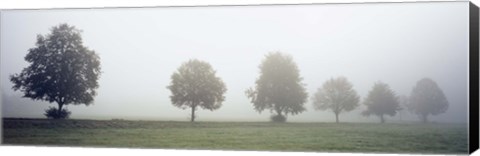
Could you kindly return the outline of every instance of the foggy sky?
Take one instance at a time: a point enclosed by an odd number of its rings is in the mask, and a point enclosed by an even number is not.
[[[449,102],[449,107],[446,113],[428,118],[434,121],[451,122],[466,122],[468,106],[468,2],[443,2],[437,3],[342,4],[275,6],[174,7],[150,8],[92,9],[58,10],[19,10],[1,11],[1,69],[2,117],[43,117],[44,110],[57,104],[21,98],[22,93],[11,90],[12,84],[8,78],[10,74],[18,73],[28,65],[23,59],[28,49],[34,47],[37,33],[44,35],[50,33],[50,28],[61,23],[67,23],[83,30],[82,37],[85,46],[96,51],[101,59],[102,74],[99,80],[98,94],[95,98],[93,105],[66,105],[72,113],[71,118],[90,119],[110,119],[114,118],[160,120],[174,120],[187,121],[190,110],[182,110],[172,105],[169,98],[170,92],[166,87],[170,82],[170,76],[182,63],[194,58],[209,62],[227,86],[226,99],[217,111],[197,110],[198,121],[268,121],[271,113],[267,110],[260,114],[256,112],[244,93],[247,88],[252,87],[259,74],[258,66],[268,52],[278,51],[292,55],[299,68],[310,97],[306,105],[307,111],[298,115],[288,117],[287,121],[333,122],[336,116],[330,111],[314,111],[310,98],[325,81],[333,77],[346,76],[361,98],[361,103],[375,82],[380,81],[388,84],[399,95],[409,95],[417,81],[425,77],[432,78],[444,92]],[[366,108],[362,104],[354,111],[340,114],[340,122],[368,121],[379,122],[377,117],[364,117],[359,114]],[[398,120],[399,116],[387,118],[387,122]],[[411,115],[409,120],[417,120],[416,116]]]

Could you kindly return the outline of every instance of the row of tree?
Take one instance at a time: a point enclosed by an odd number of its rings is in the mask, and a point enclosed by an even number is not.
[[[362,115],[367,116],[374,115],[379,117],[381,123],[385,123],[385,115],[393,116],[403,109],[405,109],[401,105],[405,106],[409,111],[416,114],[421,118],[423,122],[427,122],[427,117],[430,115],[435,115],[446,112],[448,106],[448,102],[442,91],[434,81],[428,78],[423,78],[417,82],[416,86],[413,89],[410,98],[405,96],[399,97],[386,83],[380,82],[375,83],[362,103],[368,108],[362,112]],[[344,77],[339,77],[335,79],[333,78],[323,84],[322,88],[319,88],[315,95],[312,98],[315,109],[320,110],[331,110],[335,115],[337,124],[339,121],[338,117],[340,113],[352,111],[359,106],[360,99],[355,90],[353,90],[352,84]]]
[[[268,109],[275,113],[271,118],[272,121],[285,122],[287,114],[296,115],[306,110],[304,106],[307,100],[307,94],[298,69],[291,56],[276,52],[267,54],[260,67],[260,75],[256,82],[255,87],[247,90],[246,93],[249,98],[258,112]],[[360,102],[360,98],[350,82],[344,77],[332,78],[324,83],[311,98],[315,109],[318,110],[330,110],[335,114],[336,122],[339,123],[339,114],[351,111],[357,108]],[[422,121],[427,122],[428,115],[435,115],[446,112],[448,106],[448,102],[443,92],[434,81],[428,78],[423,78],[417,82],[411,93],[410,97],[403,101],[409,110],[421,117]],[[375,115],[379,117],[381,122],[385,122],[385,115],[393,116],[401,110],[399,98],[393,90],[386,83],[380,82],[376,82],[362,103],[368,107],[362,114],[366,116]]]
[[[88,49],[83,45],[79,30],[66,24],[62,24],[52,28],[52,33],[44,36],[38,34],[35,48],[30,48],[25,60],[31,64],[18,74],[11,75],[10,80],[14,84],[13,89],[24,93],[23,97],[57,103],[59,108],[52,107],[46,110],[45,116],[56,119],[67,118],[71,113],[62,107],[69,104],[83,104],[88,105],[92,103],[98,87],[98,80],[101,73],[100,66],[100,59],[94,51]],[[286,122],[286,115],[295,115],[306,111],[305,106],[308,96],[297,66],[290,55],[275,52],[267,54],[260,66],[260,76],[255,82],[255,86],[246,90],[245,94],[253,104],[255,110],[260,113],[265,110],[269,110],[273,113],[271,120],[278,122]],[[167,87],[172,93],[170,99],[173,105],[183,109],[191,109],[191,119],[192,123],[196,119],[195,112],[198,108],[213,110],[220,108],[225,99],[226,86],[209,63],[193,59],[182,64],[171,76],[171,83]],[[318,110],[330,110],[335,114],[337,123],[340,113],[351,111],[358,107],[360,99],[350,82],[344,76],[328,80],[312,97],[314,107]],[[448,102],[443,93],[433,80],[426,78],[419,81],[414,88],[408,101],[409,110],[419,115],[426,123],[428,115],[434,115],[445,112],[448,107]],[[394,116],[400,109],[398,98],[388,85],[381,82],[376,82],[363,102],[368,107],[362,114],[367,116],[376,115],[384,122],[384,115]]]

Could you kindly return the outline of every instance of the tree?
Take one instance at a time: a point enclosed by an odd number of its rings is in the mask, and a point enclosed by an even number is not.
[[[22,70],[19,74],[10,75],[10,81],[15,85],[11,88],[16,91],[19,90],[24,93],[23,97],[38,100],[46,101],[50,103],[55,102],[58,104],[58,109],[51,109],[45,111],[52,116],[46,116],[52,118],[67,118],[69,114],[61,115],[68,111],[61,109],[65,105],[72,104],[76,105],[81,104],[90,105],[94,100],[96,93],[95,89],[99,86],[97,81],[101,73],[100,66],[100,58],[94,51],[89,49],[82,44],[81,31],[67,24],[61,24],[51,29],[51,34],[45,35],[38,35],[35,47],[28,50],[29,52],[24,59],[31,64]]]
[[[408,100],[409,100],[407,96],[406,95],[403,95],[399,96],[398,100],[400,107],[398,111],[399,116],[400,120],[401,122],[402,120],[402,116],[406,110],[408,106]]]
[[[337,124],[339,121],[338,117],[341,112],[346,112],[350,111],[354,109],[358,106],[359,101],[359,97],[356,92],[352,87],[352,84],[344,77],[339,77],[335,79],[332,78],[323,84],[322,88],[319,88],[312,98],[313,103],[315,110],[325,110],[330,109],[335,114],[336,122]]]
[[[296,64],[290,55],[286,55],[279,52],[267,54],[259,67],[260,69],[260,77],[255,81],[256,87],[247,89],[246,94],[253,104],[256,111],[260,113],[265,109],[269,109],[273,114],[273,112],[277,113],[271,117],[272,121],[285,122],[287,114],[295,115],[305,111],[304,104],[306,102],[308,94],[306,92],[303,84],[301,83],[302,79],[299,74],[299,70]]]
[[[419,80],[416,85],[413,89],[409,101],[409,110],[414,113],[418,115],[422,120],[425,124],[428,120],[428,115],[437,115],[446,112],[449,104],[442,90],[438,86],[435,81],[429,78],[424,78]]]
[[[384,115],[388,115],[393,116],[397,113],[396,112],[400,110],[398,99],[399,98],[395,95],[394,91],[391,90],[387,84],[380,82],[376,82],[372,88],[369,92],[367,98],[364,100],[364,104],[367,106],[367,110],[362,113],[363,115],[368,116],[372,114],[378,116],[380,119],[382,124],[385,122]]]
[[[221,79],[215,75],[217,71],[214,71],[209,63],[194,59],[182,64],[178,69],[177,72],[174,72],[171,77],[171,84],[167,88],[171,91],[172,95],[170,97],[171,101],[173,105],[182,109],[191,108],[191,122],[195,122],[194,121],[196,117],[195,112],[199,107],[213,111],[221,107],[222,103],[225,99],[225,96],[223,95],[227,90],[225,85]]]

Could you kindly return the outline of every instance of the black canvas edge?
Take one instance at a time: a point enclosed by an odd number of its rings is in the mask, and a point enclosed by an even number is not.
[[[476,5],[469,1],[469,99],[470,103],[469,110],[469,153],[471,154],[479,148],[479,9]]]

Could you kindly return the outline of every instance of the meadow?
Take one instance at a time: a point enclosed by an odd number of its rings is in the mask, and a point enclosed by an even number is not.
[[[404,153],[445,154],[466,154],[468,150],[468,136],[466,124],[449,124],[431,123],[427,124],[411,123],[318,123],[280,123],[258,122],[194,122],[196,123],[173,121],[141,121],[119,120],[72,120],[22,119],[3,118],[2,128],[3,136],[3,144],[14,145],[71,146],[96,147],[156,148],[169,149],[193,149],[226,150],[281,151],[330,152]]]

